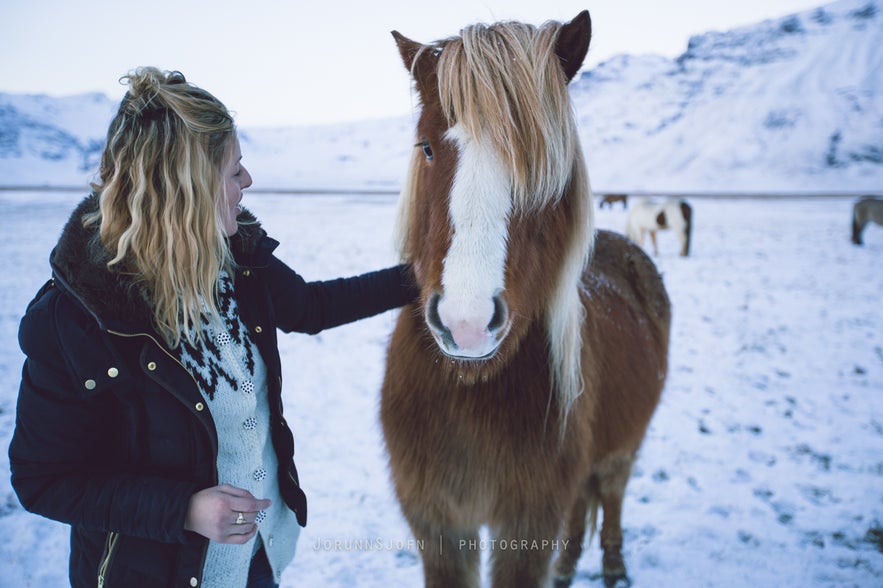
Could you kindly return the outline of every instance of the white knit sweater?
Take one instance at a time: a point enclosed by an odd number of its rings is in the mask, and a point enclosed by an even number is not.
[[[217,467],[219,484],[227,484],[250,491],[255,497],[271,499],[272,505],[257,515],[258,533],[278,584],[283,570],[293,559],[300,528],[293,513],[284,503],[278,489],[278,464],[269,433],[269,406],[267,394],[266,367],[239,314],[233,295],[233,284],[229,276],[223,272],[220,283],[220,323],[204,323],[204,338],[192,345],[184,338],[178,349],[179,359],[196,380],[214,421],[218,438],[218,456]],[[243,546],[210,542],[204,569],[202,588],[236,588],[245,586],[251,559],[258,546],[257,540],[253,539]]]

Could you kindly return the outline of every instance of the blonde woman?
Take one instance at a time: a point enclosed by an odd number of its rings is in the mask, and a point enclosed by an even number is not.
[[[306,503],[293,462],[293,437],[282,414],[281,369],[276,330],[313,333],[403,305],[415,296],[409,267],[399,266],[346,279],[309,283],[272,254],[277,244],[240,204],[243,190],[251,185],[231,114],[213,95],[187,82],[182,74],[143,67],[124,78],[129,87],[111,124],[94,191],[74,211],[50,257],[54,276],[33,298],[21,323],[20,345],[26,355],[14,434],[9,450],[13,485],[25,509],[71,525],[70,581],[72,586],[160,586],[248,588],[278,585],[282,570],[292,561],[300,527],[306,524]]]

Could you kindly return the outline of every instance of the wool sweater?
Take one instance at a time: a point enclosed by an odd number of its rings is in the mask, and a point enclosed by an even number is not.
[[[209,542],[201,585],[205,588],[236,588],[245,586],[251,559],[260,537],[277,583],[283,571],[293,558],[300,529],[293,512],[285,506],[278,489],[278,462],[270,439],[267,373],[265,364],[240,317],[234,296],[234,283],[225,271],[219,281],[219,320],[212,322],[203,317],[203,336],[183,337],[177,351],[180,361],[194,377],[215,423],[218,441],[217,471],[219,483],[249,490],[256,498],[269,498],[272,503],[268,509],[259,512],[255,520],[259,529],[255,538],[243,545]]]

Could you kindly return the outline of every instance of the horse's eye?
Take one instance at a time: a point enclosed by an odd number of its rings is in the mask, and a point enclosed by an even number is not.
[[[433,160],[433,152],[431,147],[428,141],[422,141],[420,145],[427,160]]]

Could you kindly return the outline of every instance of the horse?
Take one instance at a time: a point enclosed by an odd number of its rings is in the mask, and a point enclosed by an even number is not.
[[[862,197],[854,203],[852,219],[852,242],[857,245],[863,245],[862,234],[867,224],[873,222],[878,225],[883,226],[883,198],[867,195]]]
[[[680,256],[685,257],[689,255],[691,243],[692,225],[692,208],[684,199],[670,199],[660,203],[650,200],[642,200],[630,210],[626,220],[626,235],[639,246],[643,246],[645,234],[649,233],[654,255],[659,255],[656,237],[657,231],[671,229],[675,232],[681,245]]]
[[[604,510],[600,534],[603,574],[609,587],[629,580],[622,553],[621,510],[632,466],[664,387],[667,369],[671,306],[661,277],[648,255],[619,234],[595,230],[589,181],[568,89],[588,50],[591,33],[590,15],[586,10],[567,23],[550,21],[540,26],[511,21],[467,26],[456,36],[424,45],[392,31],[420,102],[413,152],[399,201],[396,236],[401,258],[411,263],[420,295],[400,311],[388,344],[380,402],[380,419],[395,495],[420,549],[425,587],[474,587],[480,585],[482,553],[489,556],[491,582],[496,587],[570,586],[588,526],[594,536],[599,509]]]
[[[621,202],[623,206],[623,209],[627,209],[628,205],[627,202],[628,194],[605,194],[601,199],[599,205],[599,209],[603,209],[605,205],[609,206],[612,210],[614,202]]]

